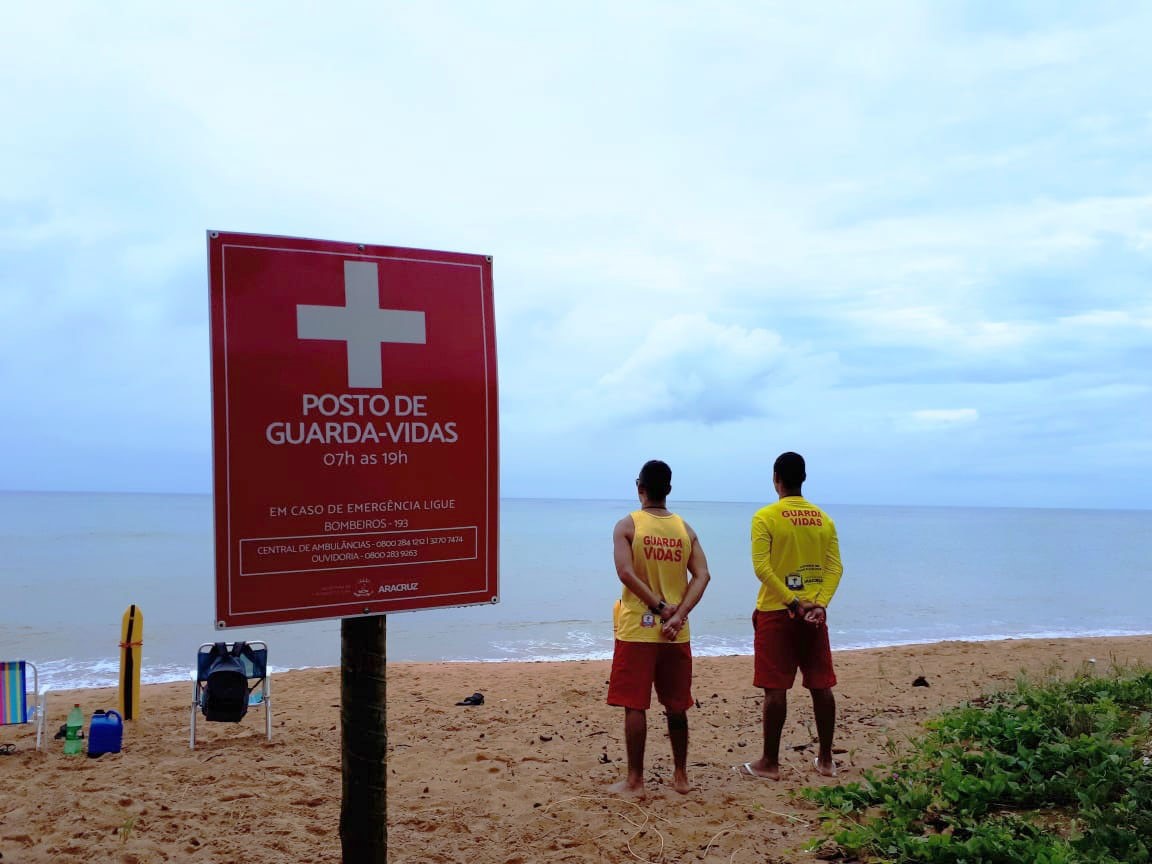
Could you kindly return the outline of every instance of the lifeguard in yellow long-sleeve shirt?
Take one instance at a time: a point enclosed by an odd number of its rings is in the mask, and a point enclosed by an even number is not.
[[[779,746],[787,709],[787,690],[793,686],[797,669],[801,670],[803,686],[811,691],[820,749],[814,766],[822,775],[833,776],[836,772],[831,752],[835,721],[835,700],[831,689],[836,685],[826,622],[826,609],[839,584],[843,569],[835,526],[829,515],[800,495],[807,473],[803,456],[788,451],[777,458],[773,468],[773,483],[780,500],[757,511],[751,519],[751,551],[754,570],[760,584],[754,616],[754,686],[764,689],[763,727],[764,747],[761,759],[736,767],[752,776],[779,779]]]

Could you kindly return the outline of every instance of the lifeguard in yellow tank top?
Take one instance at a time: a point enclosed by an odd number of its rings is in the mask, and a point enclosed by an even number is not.
[[[633,561],[636,574],[645,581],[655,594],[671,605],[680,605],[687,587],[688,562],[693,542],[682,518],[675,514],[657,515],[641,510],[630,513],[635,529],[632,545]],[[628,588],[624,587],[614,615],[615,639],[628,642],[690,642],[690,636],[687,622],[672,641],[662,636],[660,619]]]
[[[706,557],[693,527],[667,508],[667,497],[671,490],[672,469],[662,460],[650,460],[643,465],[635,482],[640,508],[619,519],[613,528],[612,559],[623,592],[613,607],[614,643],[612,665],[608,683],[607,704],[624,709],[627,778],[609,787],[611,794],[638,794],[644,790],[644,756],[648,714],[653,690],[664,709],[673,758],[672,789],[681,794],[691,791],[687,773],[688,727],[687,710],[696,703],[691,693],[692,657],[687,618],[702,596],[710,578]]]

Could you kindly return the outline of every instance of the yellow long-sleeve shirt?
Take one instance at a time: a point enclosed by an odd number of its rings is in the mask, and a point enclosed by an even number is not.
[[[761,584],[756,606],[761,612],[784,609],[795,599],[808,600],[826,607],[837,589],[843,571],[835,526],[827,514],[800,496],[789,496],[762,508],[753,515],[751,526],[751,549],[754,571]]]

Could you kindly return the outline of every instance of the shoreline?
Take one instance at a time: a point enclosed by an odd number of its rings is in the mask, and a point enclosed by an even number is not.
[[[913,640],[879,644],[852,645],[844,647],[833,647],[834,654],[959,643],[971,644],[1090,639],[1118,639],[1152,637],[1152,630],[1142,632],[1098,632],[1070,634],[1048,633],[1032,633],[1011,636],[1001,635],[954,637],[927,641]],[[516,658],[405,660],[389,661],[389,665],[438,665],[476,664],[485,665],[598,662],[611,660],[611,652],[585,656],[556,658],[546,657]],[[51,692],[64,692],[105,689],[118,686],[118,671],[106,675],[98,682],[87,682],[54,684],[47,688]],[[150,678],[145,663],[142,679],[143,686],[190,682],[191,660],[186,666],[172,672],[170,677],[162,677],[165,673]],[[272,662],[270,667],[275,675],[284,674],[288,672],[339,668],[334,664],[323,664],[281,667]],[[711,651],[698,652],[694,644],[694,658],[699,659],[713,657],[752,657],[751,652]],[[119,657],[112,656],[84,662],[96,667],[118,669]],[[66,659],[37,662],[42,679],[51,678],[53,664],[69,663]]]

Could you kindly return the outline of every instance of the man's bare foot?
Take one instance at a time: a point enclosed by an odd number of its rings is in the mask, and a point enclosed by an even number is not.
[[[674,771],[671,787],[677,792],[681,794],[686,794],[693,789],[689,782],[686,773],[681,771]]]
[[[817,757],[813,762],[816,772],[823,776],[830,777],[836,777],[838,773],[834,760],[829,759],[826,762]]]
[[[626,779],[608,786],[606,791],[612,794],[623,795],[633,797],[643,797],[645,793],[644,780],[636,781],[626,778]]]
[[[743,763],[742,765],[734,766],[733,770],[745,777],[749,777],[758,779],[779,780],[780,776],[779,764],[766,765],[762,759],[754,762]]]

